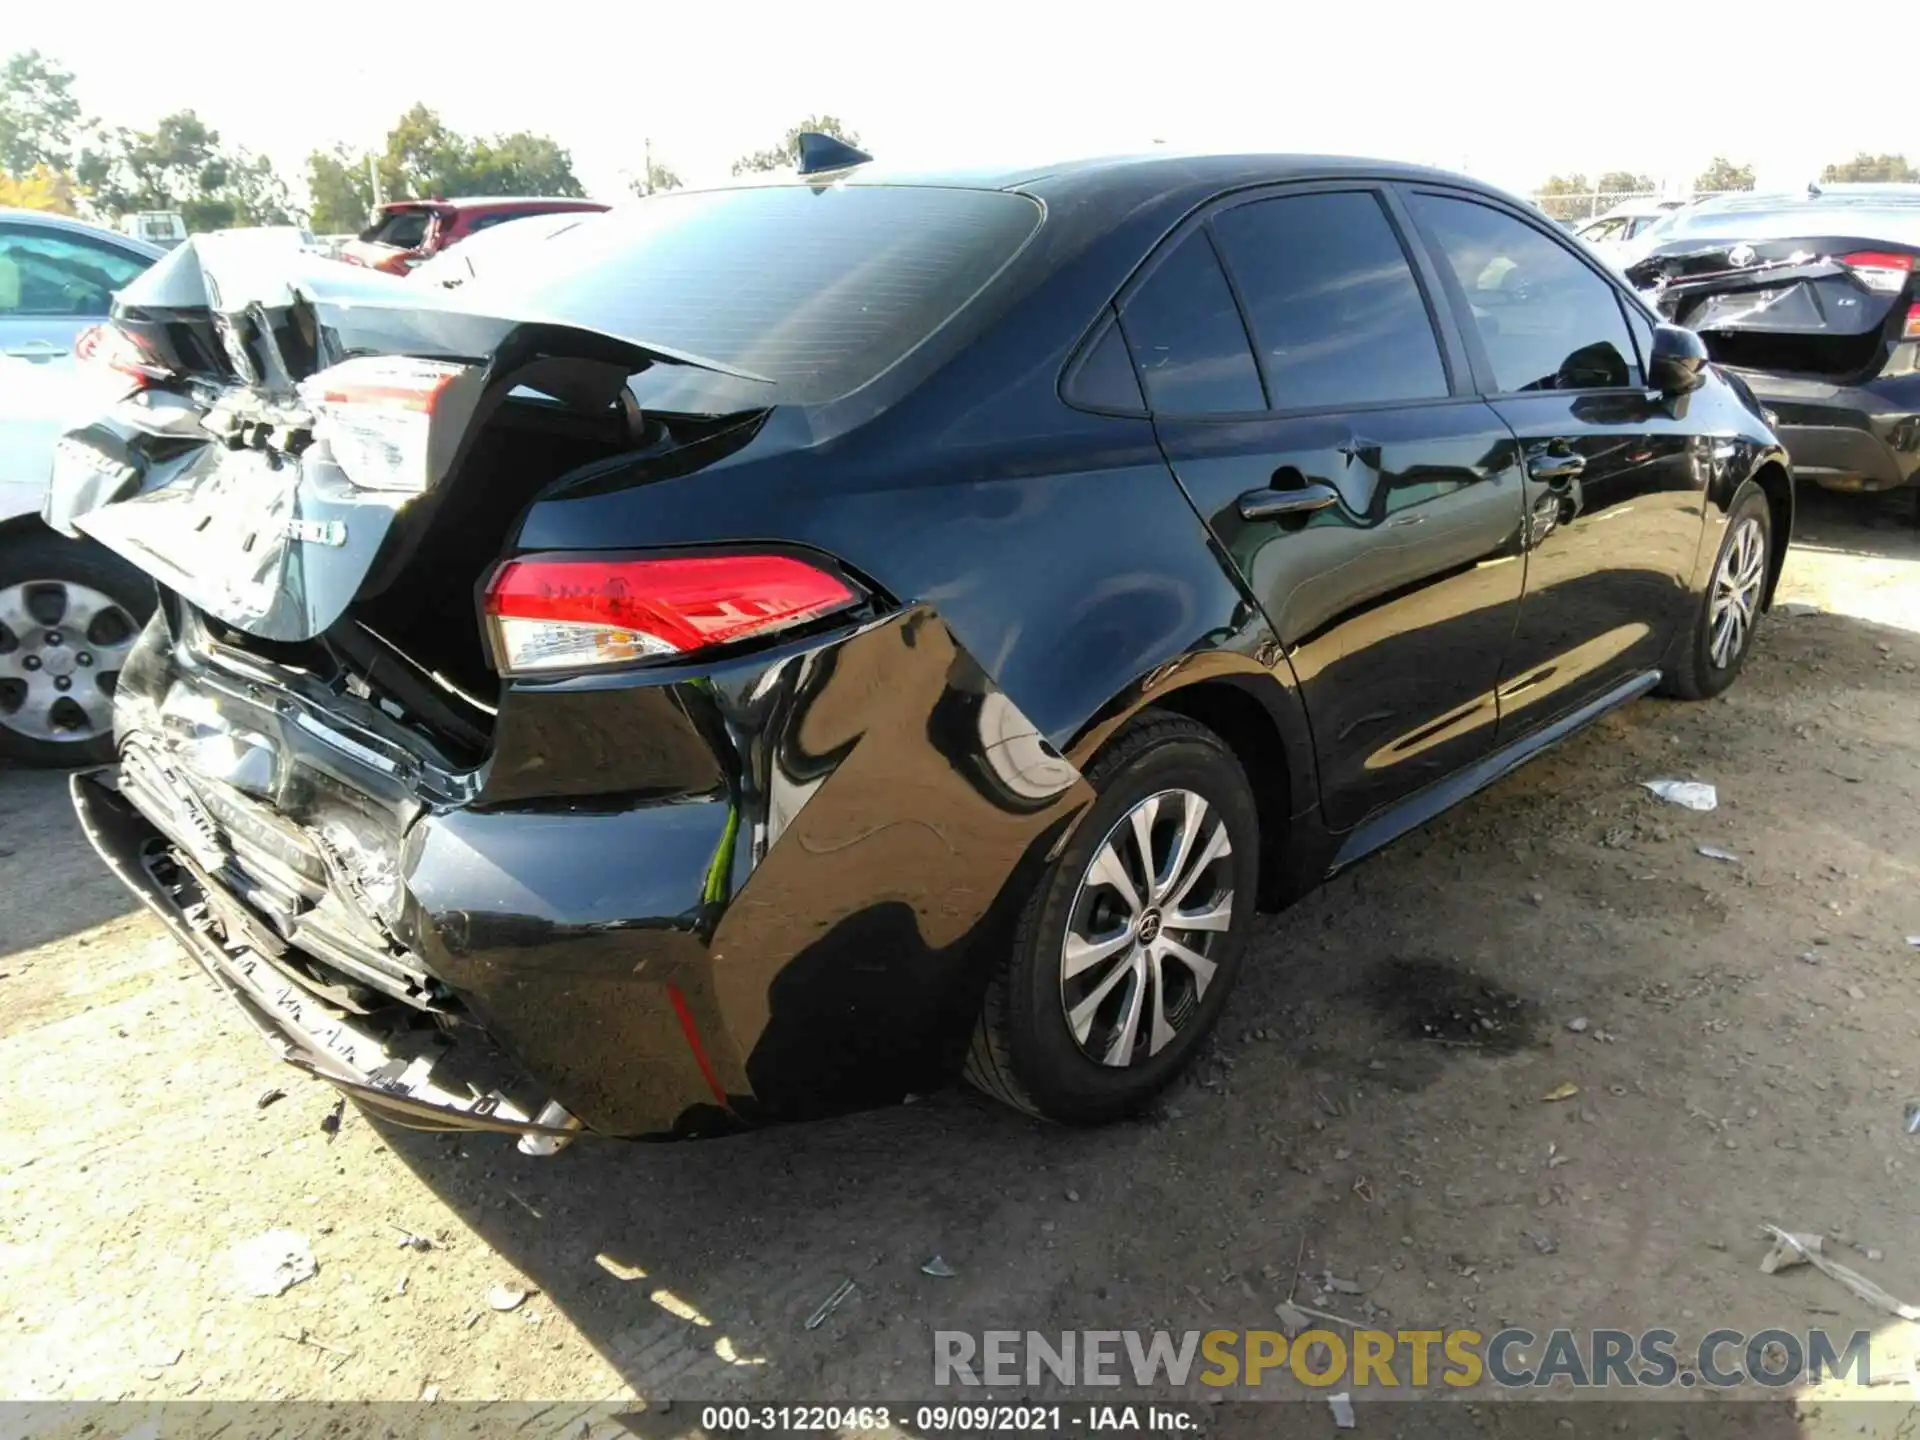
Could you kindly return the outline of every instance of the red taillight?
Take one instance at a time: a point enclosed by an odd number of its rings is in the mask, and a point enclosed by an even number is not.
[[[1909,340],[1920,339],[1920,303],[1910,307],[1904,321],[1903,338]]]
[[[1893,252],[1859,251],[1838,257],[1840,263],[1844,265],[1870,289],[1886,293],[1897,293],[1905,287],[1913,266],[1913,255]]]
[[[110,322],[85,329],[75,339],[74,354],[81,363],[97,366],[124,375],[139,389],[168,376],[169,371],[157,363],[149,347],[141,340]]]
[[[829,572],[791,556],[762,554],[626,560],[536,559],[507,561],[493,577],[484,600],[498,668],[508,675],[598,667],[666,656],[682,656],[737,641],[774,634],[849,607],[858,599],[848,584]]]

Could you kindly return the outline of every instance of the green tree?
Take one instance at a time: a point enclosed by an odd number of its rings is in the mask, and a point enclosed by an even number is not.
[[[1823,169],[1820,179],[1824,182],[1909,182],[1920,181],[1920,170],[1909,164],[1904,154],[1887,154],[1871,155],[1861,150],[1851,161],[1830,164]]]
[[[72,94],[73,74],[33,49],[11,55],[0,74],[0,170],[21,178],[43,165],[53,172],[67,171],[73,162],[73,139],[82,127],[80,105]]]
[[[1594,186],[1596,190],[1605,194],[1647,193],[1657,190],[1657,183],[1652,177],[1627,170],[1616,170],[1602,173]]]
[[[1534,201],[1544,213],[1557,220],[1582,220],[1590,217],[1593,203],[1590,198],[1593,189],[1584,173],[1576,173],[1564,176],[1555,174],[1535,190]]]
[[[471,153],[469,143],[443,123],[437,113],[418,102],[402,115],[388,134],[379,167],[382,191],[388,199],[401,197],[422,198],[443,197],[460,193],[465,165]]]
[[[1695,178],[1694,190],[1707,192],[1750,191],[1754,188],[1754,173],[1751,165],[1735,165],[1724,156],[1716,156],[1708,167]]]
[[[90,191],[93,208],[113,217],[136,211],[178,211],[193,231],[248,225],[291,223],[295,213],[286,187],[269,160],[240,149],[222,149],[219,134],[189,109],[162,117],[151,131],[115,130],[98,136],[98,147],[83,152],[76,167],[79,180]]]
[[[682,188],[684,183],[675,171],[661,161],[649,159],[646,166],[646,174],[631,179],[630,188],[634,194],[642,196]]]
[[[793,166],[797,160],[798,136],[803,132],[824,133],[858,148],[860,138],[836,117],[829,114],[817,114],[808,117],[787,131],[782,144],[775,148],[755,151],[741,157],[732,163],[731,174],[738,175],[771,171]]]
[[[308,156],[306,176],[310,202],[310,222],[314,231],[321,234],[357,233],[367,224],[374,204],[367,156],[363,153],[356,155],[343,145],[336,145],[329,151],[315,151]]]
[[[531,195],[581,198],[585,193],[573,171],[570,153],[551,138],[522,131],[474,142],[460,172],[459,193],[471,195]]]

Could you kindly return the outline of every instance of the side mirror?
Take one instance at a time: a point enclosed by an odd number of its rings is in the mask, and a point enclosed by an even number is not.
[[[1691,392],[1703,385],[1709,357],[1705,344],[1695,332],[1680,326],[1665,323],[1655,326],[1648,366],[1648,385],[1664,395],[1675,396]]]

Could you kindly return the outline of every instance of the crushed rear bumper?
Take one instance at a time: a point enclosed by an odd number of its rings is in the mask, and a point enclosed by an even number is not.
[[[1836,488],[1879,491],[1911,485],[1920,479],[1920,376],[1886,383],[1886,392],[1875,386],[1848,386],[1746,370],[1737,371],[1777,419],[1774,429],[1789,452],[1797,476]]]
[[[546,1139],[548,1145],[525,1147],[535,1152],[574,1136],[579,1124],[551,1102],[530,1098],[530,1086],[494,1048],[464,1038],[457,1046],[431,1024],[408,1024],[396,1008],[385,1015],[356,1016],[334,1008],[280,972],[268,955],[234,933],[236,926],[215,916],[210,881],[120,793],[114,768],[74,774],[70,782],[75,808],[89,841],[115,874],[146,904],[287,1063],[331,1084],[367,1107],[411,1128],[495,1131]]]

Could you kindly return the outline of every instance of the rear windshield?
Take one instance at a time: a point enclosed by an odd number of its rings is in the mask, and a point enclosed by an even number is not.
[[[416,209],[389,212],[358,237],[364,242],[384,244],[404,249],[413,249],[424,243],[432,215],[431,211]]]
[[[1904,245],[1920,245],[1920,192],[1912,197],[1845,192],[1814,197],[1794,196],[1732,196],[1676,212],[1658,231],[1662,240],[1698,239],[1705,240],[1730,239],[1759,240],[1828,236],[1880,239]]]
[[[881,374],[941,327],[1001,269],[1039,225],[1042,212],[1032,200],[1006,192],[920,187],[801,185],[657,196],[623,206],[542,245],[539,265],[506,267],[465,288],[464,300],[506,314],[538,314],[720,363],[763,377],[772,384],[737,381],[681,366],[655,366],[636,378],[633,388],[642,406],[668,410],[728,410],[777,403],[818,404],[844,396]]]

